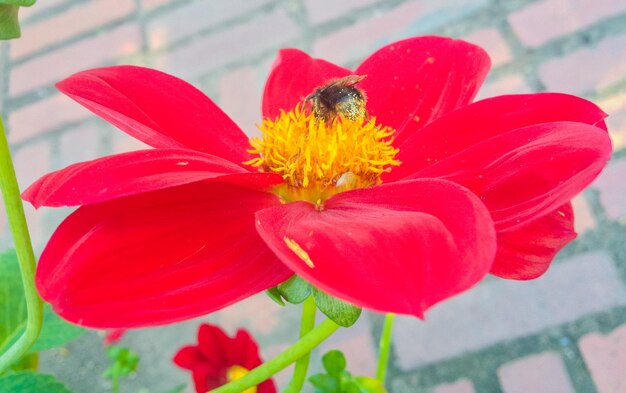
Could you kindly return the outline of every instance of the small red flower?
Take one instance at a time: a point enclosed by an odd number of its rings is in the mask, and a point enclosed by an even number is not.
[[[219,327],[208,324],[201,324],[198,331],[198,345],[185,346],[179,350],[172,361],[180,367],[191,371],[197,393],[204,393],[240,378],[262,363],[259,353],[257,344],[247,331],[239,329],[233,338],[227,336]],[[276,393],[276,387],[272,379],[268,379],[255,387],[248,389],[243,393]]]
[[[107,331],[103,340],[104,345],[111,345],[115,344],[121,340],[125,334],[127,330],[125,329],[114,329]]]
[[[570,200],[600,174],[612,151],[601,110],[592,103],[573,96],[551,93],[494,97],[471,104],[489,69],[490,61],[484,50],[462,41],[438,37],[420,37],[397,42],[380,49],[352,71],[292,49],[281,50],[267,81],[263,99],[263,138],[248,142],[243,132],[203,93],[177,78],[146,68],[125,66],[86,70],[58,83],[59,90],[129,134],[156,148],[116,155],[74,165],[39,179],[22,195],[35,206],[81,206],[59,226],[41,256],[36,277],[39,292],[65,319],[93,327],[138,327],[172,322],[212,312],[282,282],[295,273],[329,294],[370,309],[421,316],[428,307],[473,286],[489,272],[505,278],[532,279],[544,273],[556,253],[575,236]],[[367,98],[366,108],[371,120],[364,124],[315,122],[297,107],[315,88],[351,74],[368,76],[357,84]]]

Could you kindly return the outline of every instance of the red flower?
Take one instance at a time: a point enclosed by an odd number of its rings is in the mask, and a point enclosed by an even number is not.
[[[104,345],[112,345],[118,342],[122,339],[126,332],[126,329],[113,329],[106,332],[105,336],[103,341]]]
[[[201,324],[198,331],[198,345],[185,346],[178,351],[172,360],[180,367],[191,371],[197,393],[204,393],[230,382],[240,378],[262,363],[258,350],[257,344],[248,332],[242,329],[238,330],[235,337],[229,338],[219,327],[207,324]],[[252,388],[248,389],[243,393],[276,393],[276,386],[271,378]]]
[[[570,200],[596,177],[610,158],[611,148],[601,110],[588,101],[564,94],[537,94],[494,97],[470,105],[488,71],[490,60],[483,50],[466,42],[437,37],[419,37],[397,42],[380,49],[352,71],[291,49],[281,51],[268,79],[263,98],[265,139],[252,141],[255,158],[242,131],[210,100],[187,83],[157,71],[127,65],[83,71],[57,84],[60,90],[112,124],[156,148],[101,158],[46,175],[23,194],[35,206],[83,205],[60,225],[41,256],[36,278],[40,294],[66,319],[93,327],[137,327],[171,322],[205,314],[278,284],[295,272],[319,288],[335,296],[370,309],[421,316],[427,308],[476,284],[488,271],[505,278],[528,279],[542,275],[559,249],[575,237]],[[318,86],[353,73],[368,77],[357,85],[367,96],[367,110],[373,121],[358,125],[316,122],[293,108]],[[351,140],[347,146],[334,140],[340,135]],[[393,146],[389,144],[390,129],[394,129]]]

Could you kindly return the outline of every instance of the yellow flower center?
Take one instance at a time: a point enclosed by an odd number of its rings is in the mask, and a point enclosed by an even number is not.
[[[275,190],[286,202],[297,200],[306,200],[319,204],[328,197],[342,191],[380,184],[380,175],[401,163],[394,159],[399,150],[392,146],[392,135],[396,131],[389,127],[377,125],[375,118],[350,120],[340,115],[325,122],[316,117],[314,113],[305,113],[298,104],[292,111],[282,112],[275,120],[264,119],[260,127],[262,136],[251,138],[250,143],[252,148],[249,152],[258,156],[243,164],[251,165],[262,172],[273,172],[282,176],[286,183]]]
[[[249,370],[243,367],[238,365],[234,365],[227,369],[227,381],[232,382],[237,380],[243,377],[249,373]],[[242,391],[241,393],[257,393],[257,387],[255,386]]]

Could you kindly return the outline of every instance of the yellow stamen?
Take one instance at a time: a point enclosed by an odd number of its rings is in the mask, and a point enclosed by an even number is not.
[[[227,381],[232,382],[237,380],[243,377],[249,373],[249,370],[243,367],[238,365],[234,365],[227,369]],[[257,393],[257,387],[255,386],[242,391],[242,393]]]
[[[288,248],[292,251],[310,268],[314,268],[315,266],[309,255],[296,241],[285,236],[283,239]]]
[[[389,127],[377,125],[374,117],[352,121],[340,116],[333,118],[329,121],[321,121],[312,113],[304,112],[298,104],[292,111],[282,112],[275,120],[265,119],[259,127],[263,136],[250,139],[250,153],[258,156],[244,163],[253,166],[264,172],[273,172],[282,176],[287,184],[286,189],[277,192],[288,201],[303,199],[315,202],[319,199],[323,200],[338,192],[379,184],[381,174],[400,164],[395,158],[398,151],[392,144],[392,136],[395,131]],[[347,175],[350,181],[343,181]]]

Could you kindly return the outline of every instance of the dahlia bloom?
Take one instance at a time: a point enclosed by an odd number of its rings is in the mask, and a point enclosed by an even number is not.
[[[130,66],[94,69],[75,74],[57,85],[61,91],[118,128],[155,148],[111,156],[77,164],[42,177],[22,195],[35,206],[81,206],[58,227],[41,256],[35,279],[40,293],[64,319],[92,327],[121,328],[163,324],[206,314],[281,283],[295,273],[323,291],[351,303],[374,310],[419,316],[434,304],[470,288],[488,273],[511,279],[532,279],[545,272],[557,251],[575,237],[570,200],[599,174],[612,153],[601,109],[581,98],[555,93],[501,96],[471,103],[489,70],[490,60],[482,49],[463,41],[437,37],[419,37],[396,42],[375,52],[353,71],[291,49],[281,50],[268,78],[263,97],[262,136],[249,142],[238,126],[199,90],[176,78],[154,70]],[[338,117],[329,122],[320,121],[303,106],[306,97],[328,82],[354,74],[367,77],[356,85],[366,99],[367,120],[351,121]]]
[[[248,332],[242,329],[237,330],[235,337],[228,337],[219,327],[208,324],[201,324],[198,331],[198,345],[185,346],[178,351],[173,358],[173,362],[180,367],[191,371],[196,391],[200,393],[204,393],[242,377],[262,363],[258,350],[257,344]],[[276,393],[276,386],[271,378],[254,387],[246,390],[242,393]]]

